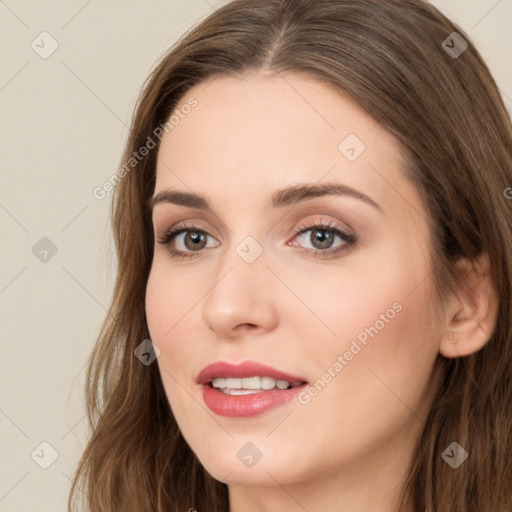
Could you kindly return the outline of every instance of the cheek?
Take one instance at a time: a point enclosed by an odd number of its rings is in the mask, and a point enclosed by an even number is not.
[[[191,286],[190,279],[177,272],[170,272],[156,261],[147,283],[145,300],[146,316],[151,340],[157,345],[160,350],[158,361],[166,387],[173,386],[175,381],[170,376],[176,376],[180,382],[189,385],[194,377],[192,369],[197,368],[197,355],[200,351],[201,326],[199,324],[199,317],[200,300],[204,292],[197,287]]]
[[[309,359],[320,370],[314,383],[313,397],[303,397],[306,408],[310,408],[304,419],[310,429],[317,431],[318,426],[313,418],[325,415],[328,410],[330,418],[348,438],[359,439],[362,445],[401,429],[412,420],[419,426],[426,416],[432,389],[432,372],[438,353],[438,346],[436,328],[432,326],[429,306],[430,280],[426,280],[414,289],[414,281],[406,276],[382,277],[376,275],[369,285],[363,286],[359,280],[358,289],[360,293],[348,286],[335,303],[324,311],[326,322],[335,327],[337,336],[321,346],[322,350],[310,350]]]
[[[185,326],[192,315],[187,314],[199,297],[194,300],[194,287],[189,284],[180,281],[180,273],[166,271],[165,264],[155,261],[151,270],[147,283],[145,301],[146,314],[149,330],[153,340],[163,342],[171,340],[177,331]]]

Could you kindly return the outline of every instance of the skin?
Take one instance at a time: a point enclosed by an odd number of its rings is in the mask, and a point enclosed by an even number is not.
[[[152,211],[155,238],[184,220],[209,233],[207,247],[194,252],[194,241],[184,245],[184,233],[174,240],[173,248],[193,254],[191,259],[171,256],[168,248],[156,242],[154,260],[147,285],[146,312],[151,338],[161,352],[157,360],[169,402],[184,437],[210,475],[228,485],[231,511],[304,511],[396,512],[400,487],[432,401],[434,388],[434,363],[443,340],[443,324],[433,322],[429,222],[416,188],[403,177],[402,149],[394,137],[357,106],[332,89],[297,74],[268,77],[258,71],[238,77],[220,77],[189,90],[182,102],[193,96],[199,104],[162,139],[158,155],[155,193],[168,188],[207,196],[214,213],[168,203],[157,204]],[[343,355],[360,333],[377,322],[397,302],[402,309],[355,355],[307,405],[295,400],[252,418],[228,418],[216,415],[205,406],[194,378],[206,365],[221,360],[236,363],[250,359],[302,377],[313,384]],[[275,209],[267,205],[272,192],[299,183],[323,183],[328,181],[347,185],[369,196],[381,209],[354,197],[330,195],[306,199],[296,205]],[[357,244],[330,258],[316,257],[312,230],[297,236],[293,230],[305,221],[330,222],[355,234]],[[354,162],[349,161],[337,147],[350,134],[356,134],[367,148]],[[240,257],[235,248],[249,235],[260,244],[263,253],[250,265]],[[248,442],[255,444],[263,456],[252,468],[246,468],[236,454]],[[345,243],[336,237],[332,247]]]

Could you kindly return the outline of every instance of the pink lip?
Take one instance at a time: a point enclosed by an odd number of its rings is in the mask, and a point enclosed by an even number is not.
[[[291,375],[280,371],[272,367],[251,361],[246,361],[240,364],[236,365],[221,361],[205,366],[196,378],[196,382],[200,384],[208,384],[214,378],[240,378],[256,376],[268,376],[278,380],[284,380],[290,383],[299,382],[305,382],[304,378]]]
[[[291,400],[307,386],[305,379],[282,372],[274,368],[251,361],[247,361],[236,366],[226,362],[218,362],[205,367],[197,376],[196,381],[200,386],[204,402],[213,413],[228,417],[248,417],[256,415],[283,404]],[[284,380],[290,383],[303,382],[300,386],[285,390],[274,389],[246,395],[228,395],[212,387],[210,383],[213,378],[240,378],[254,376],[268,376],[278,380]]]

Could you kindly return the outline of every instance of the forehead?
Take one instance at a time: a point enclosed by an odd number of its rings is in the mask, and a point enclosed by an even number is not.
[[[351,130],[361,138],[369,142],[378,139],[382,146],[395,146],[396,142],[390,134],[379,127],[373,118],[351,101],[342,92],[303,75],[294,74],[266,75],[255,71],[241,76],[218,76],[190,88],[176,108],[174,119],[179,120],[179,125],[172,128],[172,138],[177,145],[186,137],[188,143],[193,142],[190,131],[197,132],[203,138],[202,145],[215,140],[215,133],[238,139],[250,136],[269,139],[277,138],[280,143],[288,142],[293,134],[295,139],[306,138],[314,144],[322,140],[327,144],[335,143]],[[193,97],[198,104],[186,114],[182,113],[184,106]],[[224,143],[229,146],[229,138]],[[246,140],[248,146],[252,140]],[[208,138],[203,137],[208,133]]]
[[[400,178],[402,164],[401,149],[397,140],[371,117],[341,93],[308,77],[290,73],[270,76],[252,72],[239,77],[219,76],[195,86],[188,91],[175,109],[177,123],[163,136],[158,154],[156,191],[163,188],[189,188],[203,195],[216,192],[250,195],[268,193],[269,189],[283,188],[296,182],[338,181],[357,188],[374,197],[382,195],[389,186],[382,176],[392,181]],[[194,108],[184,108],[193,98]]]

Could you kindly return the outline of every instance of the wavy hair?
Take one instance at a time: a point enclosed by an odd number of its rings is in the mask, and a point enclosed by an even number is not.
[[[217,76],[259,70],[278,76],[282,72],[296,72],[336,88],[371,115],[400,141],[407,152],[407,177],[415,184],[429,215],[433,241],[434,281],[440,300],[462,282],[455,263],[462,258],[474,260],[483,253],[488,253],[492,278],[499,301],[497,322],[486,346],[472,355],[456,359],[437,358],[442,376],[403,490],[403,498],[418,512],[503,512],[512,510],[512,218],[512,125],[497,86],[483,60],[467,35],[425,0],[235,0],[221,7],[185,34],[157,63],[140,92],[122,160],[124,165],[169,118],[190,87]],[[118,269],[109,311],[87,365],[86,400],[91,434],[75,472],[67,509],[100,512],[167,512],[191,509],[225,512],[229,511],[228,487],[208,474],[182,437],[167,400],[157,365],[144,366],[134,356],[134,349],[149,336],[145,313],[145,291],[153,257],[154,243],[149,200],[155,188],[157,145],[134,168],[117,175],[111,214]],[[469,450],[471,456],[455,471],[442,461],[441,453],[454,439]],[[469,44],[459,57],[447,50],[455,47],[454,31]]]

